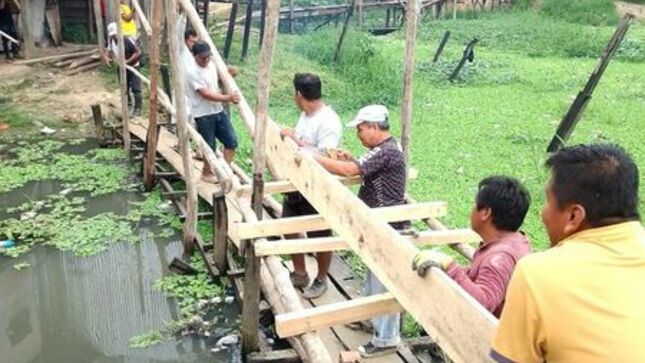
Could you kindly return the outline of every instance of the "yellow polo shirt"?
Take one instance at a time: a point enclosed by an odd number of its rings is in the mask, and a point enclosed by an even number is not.
[[[120,22],[124,36],[136,37],[137,33],[137,27],[133,18],[131,21],[125,21],[121,17]],[[120,15],[128,15],[132,14],[132,10],[129,5],[125,4],[120,4]]]
[[[504,308],[496,335],[493,339],[491,357],[499,362],[593,363],[598,362],[645,362],[645,231],[641,222],[628,222],[579,232],[546,251],[529,255],[519,261],[510,282]]]

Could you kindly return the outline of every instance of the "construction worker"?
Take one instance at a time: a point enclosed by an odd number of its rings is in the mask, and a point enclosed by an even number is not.
[[[498,362],[587,362],[645,362],[643,343],[645,332],[645,231],[639,217],[639,171],[631,157],[620,146],[604,144],[569,146],[550,156],[545,164],[550,168],[551,176],[546,188],[546,201],[541,215],[551,244],[550,249],[524,257],[518,264],[511,279],[503,312],[492,344],[491,357]]]
[[[10,0],[0,0],[0,31],[4,32],[9,36],[15,39],[18,38],[16,30],[12,12],[11,7],[9,3]],[[13,60],[18,54],[18,45],[9,40],[6,36],[0,35],[0,37],[2,40],[2,45],[5,56],[7,61]]]
[[[284,127],[281,131],[281,136],[291,138],[302,148],[315,152],[323,152],[329,148],[337,149],[342,139],[342,126],[339,116],[331,107],[325,104],[322,98],[322,86],[320,78],[316,75],[307,73],[295,74],[293,82],[294,86],[294,102],[301,112],[295,129]],[[327,275],[331,262],[332,252],[317,252],[316,257],[318,268],[317,275],[309,287],[310,279],[306,270],[305,258],[303,254],[292,255],[294,270],[290,276],[294,287],[306,289],[303,296],[308,299],[320,297],[327,289]],[[292,217],[305,215],[318,214],[311,204],[298,192],[284,194],[282,217]],[[307,236],[311,238],[332,236],[330,230],[308,232]],[[297,238],[298,234],[286,236],[286,238]]]
[[[191,111],[196,123],[197,130],[214,151],[217,138],[224,146],[223,154],[225,159],[229,164],[233,161],[237,144],[237,137],[232,124],[222,105],[223,102],[229,102],[238,103],[240,98],[237,93],[225,94],[221,92],[218,83],[218,73],[210,58],[212,53],[209,44],[203,41],[195,41],[192,50],[196,66],[187,71],[187,94],[191,104]],[[209,183],[213,183],[217,181],[208,163],[205,159],[202,171],[202,180]]]
[[[127,93],[128,105],[132,106],[132,99],[134,99],[134,108],[132,112],[132,116],[141,116],[142,106],[141,81],[134,73],[129,70],[126,70]],[[139,60],[141,56],[141,52],[134,39],[124,35],[123,41],[124,45],[125,61],[126,64],[135,68],[139,67]],[[117,25],[115,22],[108,24],[107,30],[108,36],[107,56],[106,63],[110,64],[112,60],[117,59],[119,49],[117,35],[118,32]]]
[[[468,268],[462,268],[449,256],[434,249],[422,251],[415,256],[412,267],[423,277],[432,265],[444,271],[489,311],[499,318],[503,307],[507,286],[517,261],[524,256],[530,253],[530,245],[528,239],[519,230],[529,209],[530,199],[528,191],[518,180],[503,176],[495,176],[486,178],[479,182],[479,187],[470,218],[471,228],[481,236],[482,240]]]
[[[358,196],[367,206],[373,208],[405,204],[406,167],[404,156],[399,142],[391,135],[389,130],[388,111],[384,105],[371,105],[362,108],[354,120],[346,126],[357,129],[357,135],[361,143],[370,150],[359,159],[354,159],[346,152],[338,152],[339,161],[319,154],[315,157],[318,162],[331,173],[344,176],[362,176],[363,182],[359,190]],[[374,334],[370,342],[358,348],[359,353],[366,358],[396,352],[400,343],[400,313],[372,318],[372,323]],[[386,287],[369,271],[366,278],[365,295],[372,295],[386,292]],[[408,221],[391,223],[392,227],[398,230],[408,230],[410,225]]]
[[[137,26],[135,20],[135,16],[136,12],[130,5],[128,0],[120,0],[120,23],[124,36],[130,37],[136,41],[138,39]]]

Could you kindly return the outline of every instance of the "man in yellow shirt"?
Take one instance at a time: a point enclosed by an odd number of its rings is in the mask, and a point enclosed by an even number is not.
[[[551,169],[551,178],[546,189],[546,203],[541,213],[553,248],[524,257],[518,264],[511,280],[497,332],[492,344],[491,357],[498,362],[547,362],[551,363],[566,362],[645,362],[645,267],[645,233],[638,211],[638,168],[629,155],[620,147],[613,145],[580,145],[562,149],[547,160],[546,165]]]
[[[120,23],[124,36],[134,37],[136,40],[137,36],[137,26],[135,22],[135,11],[131,8],[129,4],[129,0],[120,0],[120,13],[121,19]]]

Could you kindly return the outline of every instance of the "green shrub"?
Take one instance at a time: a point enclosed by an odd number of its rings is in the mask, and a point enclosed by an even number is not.
[[[605,25],[612,25],[618,23],[618,17],[612,0],[543,0],[540,9],[540,13],[544,14],[551,17],[569,22],[596,26]]]

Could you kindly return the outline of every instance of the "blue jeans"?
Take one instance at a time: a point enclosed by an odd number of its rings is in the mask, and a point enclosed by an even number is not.
[[[233,127],[227,114],[223,111],[218,113],[195,118],[198,133],[199,133],[214,151],[216,148],[216,140],[219,140],[223,144],[225,148],[235,150],[237,147],[237,138]]]
[[[373,318],[372,322],[374,329],[374,334],[371,341],[372,344],[377,347],[390,347],[400,344],[400,320],[401,314],[397,313]],[[365,283],[365,296],[372,295],[388,292],[384,286],[371,271],[368,271]]]

